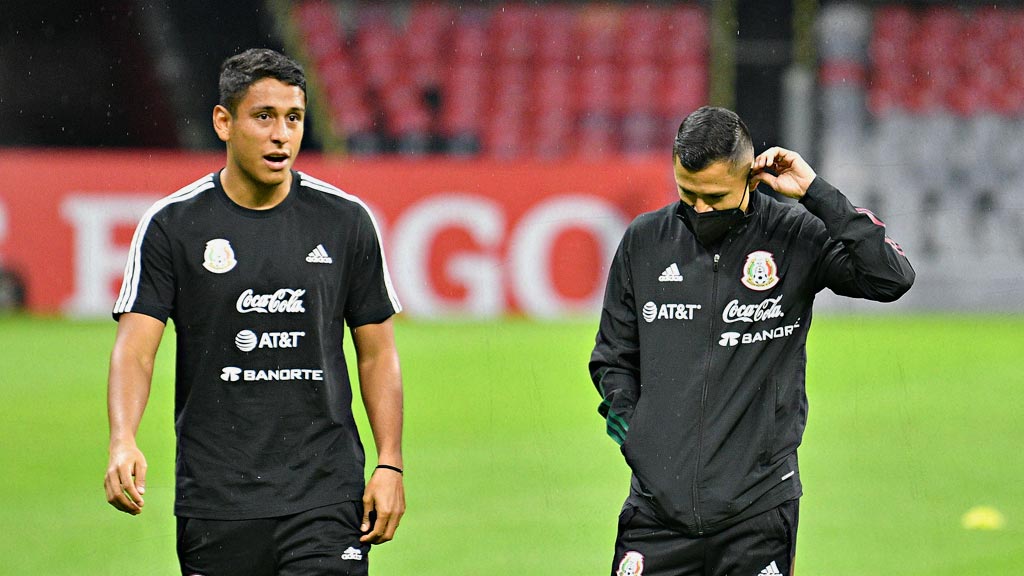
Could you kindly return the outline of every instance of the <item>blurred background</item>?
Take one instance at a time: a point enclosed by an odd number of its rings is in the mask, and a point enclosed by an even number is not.
[[[304,0],[0,0],[0,432],[5,477],[0,551],[14,574],[174,573],[172,499],[173,340],[166,338],[143,433],[153,471],[148,515],[132,520],[108,509],[99,486],[106,460],[103,388],[114,325],[109,319],[134,226],[153,201],[223,166],[224,152],[210,125],[221,61],[251,46],[280,49],[303,63],[309,79],[306,136],[296,167],[366,200],[381,225],[389,265],[405,310],[397,331],[407,383],[410,514],[397,541],[377,553],[384,574],[589,574],[605,572],[628,474],[594,410],[598,400],[585,373],[610,256],[632,217],[676,200],[669,150],[681,118],[704,103],[730,107],[747,120],[758,152],[776,144],[796,150],[857,205],[871,208],[906,251],[919,276],[902,300],[884,306],[821,294],[810,346],[811,423],[801,456],[807,490],[798,574],[996,575],[1010,573],[1024,561],[1024,461],[1017,446],[1024,435],[1024,380],[1019,369],[1024,334],[1024,11],[1024,2],[745,0],[673,2],[508,2]]]
[[[12,176],[0,188],[0,306],[23,301],[33,310],[105,314],[131,227],[148,202],[191,181],[192,174],[161,168],[191,163],[206,171],[220,167],[222,146],[209,125],[220,61],[250,46],[284,49],[303,63],[310,77],[306,151],[298,165],[360,195],[400,228],[387,230],[400,292],[410,293],[410,313],[428,316],[518,313],[551,316],[528,301],[547,298],[569,314],[594,310],[602,286],[603,266],[622,227],[636,213],[673,199],[667,159],[676,126],[687,113],[706,103],[734,108],[748,122],[759,151],[776,144],[797,150],[857,204],[873,209],[911,256],[921,280],[896,307],[919,310],[1021,310],[1024,305],[1019,273],[1024,267],[1024,197],[1014,185],[1024,177],[1024,9],[1019,2],[824,2],[805,0],[694,2],[472,2],[246,1],[52,0],[7,4],[0,39],[0,145],[7,149],[0,162]],[[466,269],[488,259],[535,262],[541,285],[532,297],[513,287],[496,300],[474,290]],[[569,199],[552,209],[579,215],[580,221],[543,231],[530,217],[538,203]],[[445,223],[409,230],[432,207],[443,207]],[[871,309],[871,305],[824,297],[824,308]],[[383,178],[405,168],[433,183]],[[552,173],[550,187],[530,182],[538,170]],[[517,280],[499,263],[499,282],[512,286]],[[120,198],[116,217],[100,198]],[[558,253],[579,252],[583,257],[560,263]]]

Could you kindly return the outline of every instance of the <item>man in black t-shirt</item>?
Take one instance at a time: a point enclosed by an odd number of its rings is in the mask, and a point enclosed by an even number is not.
[[[292,168],[302,140],[306,99],[304,72],[293,60],[271,50],[250,50],[224,61],[220,81],[220,103],[213,109],[213,126],[227,149],[226,167],[157,202],[141,219],[130,248],[123,284],[112,314],[119,321],[109,374],[110,455],[105,481],[108,502],[121,511],[138,515],[143,509],[147,463],[135,440],[150,390],[154,360],[168,318],[174,319],[177,347],[175,411],[177,549],[183,575],[366,574],[369,546],[391,540],[405,510],[402,470],[402,383],[391,318],[401,310],[387,270],[378,227],[361,200]],[[364,454],[351,410],[352,393],[342,343],[346,324],[351,331],[357,358],[360,388],[375,441],[379,462],[368,483],[364,483]]]

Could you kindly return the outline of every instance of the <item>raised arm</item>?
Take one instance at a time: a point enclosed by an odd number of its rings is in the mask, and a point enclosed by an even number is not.
[[[776,147],[767,150],[755,158],[752,168],[755,182],[764,182],[781,194],[798,200],[823,223],[828,235],[819,263],[816,281],[818,290],[827,286],[837,294],[886,302],[894,301],[909,290],[915,279],[915,273],[901,247],[887,235],[885,225],[868,209],[854,207],[844,195],[817,175],[800,155],[795,152]]]
[[[145,482],[147,467],[146,459],[136,444],[136,435],[149,397],[155,358],[165,327],[164,323],[150,316],[137,313],[125,313],[118,319],[118,328],[110,362],[108,382],[108,415],[110,432],[109,457],[104,484],[108,502],[117,509],[133,515],[140,514],[144,505]]]

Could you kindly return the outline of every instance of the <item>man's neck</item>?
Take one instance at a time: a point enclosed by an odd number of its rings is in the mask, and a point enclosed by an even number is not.
[[[255,210],[268,210],[280,204],[287,196],[290,191],[292,180],[292,175],[290,170],[282,183],[271,186],[264,186],[250,180],[240,174],[229,165],[223,169],[220,176],[221,184],[228,197],[235,203],[244,208]]]

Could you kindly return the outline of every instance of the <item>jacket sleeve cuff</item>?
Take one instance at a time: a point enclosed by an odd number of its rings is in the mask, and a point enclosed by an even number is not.
[[[606,419],[606,432],[620,447],[626,438],[637,400],[636,395],[630,387],[612,389],[604,395],[602,401],[598,407],[598,412]]]

